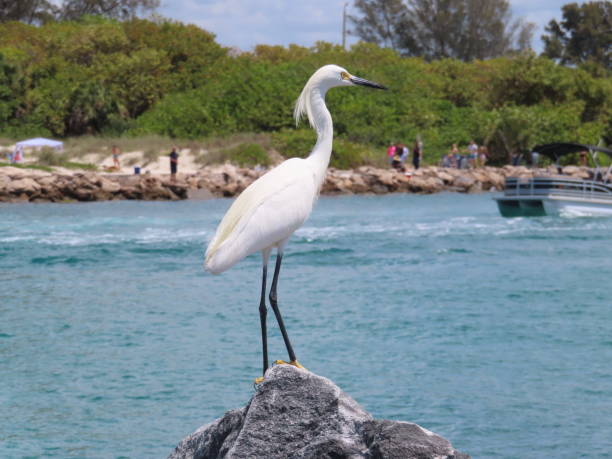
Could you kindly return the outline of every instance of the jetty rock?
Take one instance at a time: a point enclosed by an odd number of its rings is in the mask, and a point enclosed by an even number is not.
[[[195,432],[182,440],[168,459],[248,458],[335,458],[470,459],[468,455],[456,451],[448,440],[413,423],[400,421],[376,420],[349,396],[328,379],[289,365],[275,365],[267,371],[264,382],[259,385],[248,404],[243,408],[230,411],[219,419],[200,428]]]

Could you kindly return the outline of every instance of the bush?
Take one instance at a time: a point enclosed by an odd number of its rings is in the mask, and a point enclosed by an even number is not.
[[[97,170],[97,166],[89,163],[83,163],[70,161],[67,153],[61,153],[49,148],[43,148],[37,155],[36,165],[41,166],[56,166],[73,169]]]
[[[37,155],[37,164],[47,166],[60,166],[68,161],[68,157],[67,154],[58,152],[56,150],[49,148],[42,148]]]
[[[246,143],[238,146],[225,152],[226,159],[231,162],[242,167],[252,167],[258,165],[265,166],[269,166],[271,162],[267,152],[260,145],[252,143]]]
[[[330,160],[330,166],[340,169],[347,169],[356,168],[365,165],[372,165],[380,167],[386,167],[387,163],[384,149],[358,143],[354,142],[342,137],[336,137],[333,142],[332,153]],[[284,158],[297,157],[307,157],[310,153],[315,145],[316,141],[316,132],[304,129],[294,130],[287,129],[272,134],[272,144],[281,154]]]
[[[379,167],[387,167],[386,153],[383,148],[376,148],[360,144],[354,143],[342,138],[334,139],[331,158],[330,162],[330,166],[340,169],[351,169],[367,165],[371,165]]]
[[[268,167],[272,162],[270,157],[264,148],[260,144],[254,143],[241,143],[236,146],[229,148],[221,148],[211,149],[196,158],[196,162],[203,165],[221,164],[227,162],[243,167],[252,167],[258,165]]]
[[[299,157],[303,158],[308,156],[316,143],[316,134],[313,130],[301,129],[296,130],[292,129],[285,129],[272,134],[272,145],[284,158]]]

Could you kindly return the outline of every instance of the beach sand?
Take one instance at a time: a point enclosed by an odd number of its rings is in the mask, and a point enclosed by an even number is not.
[[[119,160],[121,166],[119,170],[113,169],[113,160],[112,155],[102,155],[94,153],[86,155],[80,159],[83,162],[97,165],[100,170],[112,174],[122,175],[129,174],[133,174],[136,167],[140,167],[141,174],[165,175],[170,173],[170,162],[168,154],[161,154],[153,161],[149,162],[145,157],[142,151],[120,153]],[[183,149],[179,151],[178,172],[185,174],[194,174],[204,167],[197,163],[195,156],[191,153],[189,149]]]

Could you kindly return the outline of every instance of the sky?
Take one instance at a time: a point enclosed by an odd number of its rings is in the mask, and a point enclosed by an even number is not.
[[[161,0],[161,5],[157,12],[163,16],[187,23],[194,24],[215,34],[218,42],[224,46],[237,48],[244,51],[251,51],[256,44],[281,45],[296,44],[309,47],[319,40],[340,44],[342,40],[342,12],[346,2],[348,14],[357,13],[352,7],[353,1],[343,0]],[[523,17],[527,20],[536,24],[532,46],[539,53],[543,46],[540,37],[544,32],[545,25],[553,18],[561,19],[561,7],[573,0],[509,0],[515,17]],[[347,39],[347,45],[355,43],[358,39],[349,35]]]

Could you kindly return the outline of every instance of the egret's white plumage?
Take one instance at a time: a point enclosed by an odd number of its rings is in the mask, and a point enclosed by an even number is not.
[[[318,140],[310,155],[306,158],[293,158],[284,162],[254,182],[242,192],[232,205],[221,222],[206,252],[205,267],[209,272],[217,274],[223,272],[248,255],[260,251],[283,245],[296,229],[300,227],[309,216],[325,176],[332,149],[333,129],[331,116],[325,104],[324,96],[329,88],[336,86],[344,86],[354,84],[342,75],[349,75],[345,69],[334,65],[328,65],[317,70],[307,82],[295,105],[294,115],[297,123],[302,116],[306,116],[318,135]]]
[[[304,222],[310,214],[324,180],[332,149],[333,129],[331,116],[325,104],[325,94],[331,87],[361,85],[384,89],[381,85],[350,75],[345,69],[335,65],[326,65],[315,72],[307,82],[295,105],[294,114],[297,123],[305,115],[317,133],[317,142],[307,159],[291,158],[273,169],[247,187],[234,202],[222,220],[207,249],[204,263],[205,269],[214,274],[223,272],[245,257],[258,251],[262,252],[264,265],[262,280],[262,293],[260,305],[260,314],[262,330],[264,373],[268,365],[267,352],[265,295],[268,258],[272,249],[277,247],[278,253],[270,299],[288,350],[291,362],[298,365],[282,321],[276,298],[276,286],[284,247],[289,238]]]
[[[206,269],[215,274],[223,272],[250,254],[280,245],[286,241],[296,229],[300,227],[310,214],[317,192],[318,187],[313,170],[304,159],[293,158],[284,162],[251,184],[234,202],[224,217],[208,248],[206,256]]]

